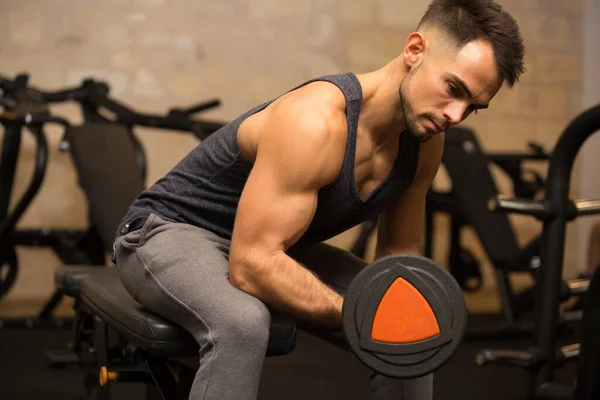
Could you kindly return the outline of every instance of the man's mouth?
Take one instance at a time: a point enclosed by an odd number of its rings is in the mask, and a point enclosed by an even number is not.
[[[430,125],[434,132],[436,133],[440,133],[444,131],[443,129],[430,118],[429,121],[430,121]]]

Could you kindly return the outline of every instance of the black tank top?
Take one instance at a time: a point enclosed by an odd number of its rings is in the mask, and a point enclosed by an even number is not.
[[[186,156],[165,176],[139,195],[130,207],[119,228],[129,222],[138,226],[152,212],[167,220],[191,224],[208,230],[224,238],[231,239],[239,199],[253,165],[241,152],[237,140],[238,128],[245,119],[267,107],[273,100],[250,110],[212,134]],[[390,174],[367,198],[362,198],[356,185],[354,169],[358,121],[362,103],[362,89],[359,81],[353,73],[317,77],[298,86],[294,90],[314,81],[327,81],[337,86],[345,95],[348,136],[345,154],[341,171],[335,181],[320,190],[318,194],[318,205],[312,222],[296,246],[311,245],[328,239],[378,214],[399,199],[410,185],[415,175],[420,145],[418,139],[407,132],[401,134],[398,154]]]

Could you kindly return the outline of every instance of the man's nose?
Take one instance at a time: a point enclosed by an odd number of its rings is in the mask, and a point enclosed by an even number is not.
[[[445,118],[449,121],[451,125],[455,125],[461,122],[464,116],[466,109],[464,102],[453,102],[447,106],[444,113]]]

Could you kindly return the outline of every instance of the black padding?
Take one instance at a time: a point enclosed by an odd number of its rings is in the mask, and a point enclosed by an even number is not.
[[[81,287],[81,302],[88,307],[111,327],[130,340],[151,354],[192,357],[198,354],[198,345],[190,334],[182,328],[145,309],[131,297],[123,286],[117,273],[100,276],[91,276],[83,280]]]
[[[490,160],[482,151],[474,133],[470,129],[454,127],[446,135],[443,162],[452,183],[453,192],[460,202],[462,211],[468,222],[475,230],[489,257],[496,266],[504,265],[510,260],[515,260],[520,250],[507,214],[490,212],[487,207],[489,199],[498,195],[498,191],[490,172],[489,167]]]
[[[62,266],[56,269],[55,274],[55,283],[58,289],[65,294],[74,298],[78,298],[80,294],[82,280],[93,274],[93,276],[107,274],[112,275],[116,274],[116,270],[113,268],[108,268],[104,266],[76,266],[70,265],[68,266]]]
[[[269,341],[266,356],[276,356],[288,354],[295,348],[296,340],[296,323],[294,319],[279,313],[271,311],[271,322],[269,334]]]
[[[81,126],[70,127],[66,133],[66,137],[70,144],[70,149],[78,174],[79,182],[85,193],[90,204],[92,219],[96,225],[103,242],[104,249],[110,252],[116,231],[128,208],[135,198],[145,188],[142,174],[136,160],[136,154],[130,131],[127,127],[109,122],[88,122]]]
[[[192,336],[181,327],[145,309],[131,297],[123,286],[116,271],[112,274],[103,274],[91,276],[83,280],[81,287],[81,301],[110,326],[130,341],[150,354],[173,357],[193,357],[198,355],[199,348]],[[270,338],[267,356],[283,355],[290,352],[295,347],[296,333],[296,325],[292,319],[273,313],[270,330]]]

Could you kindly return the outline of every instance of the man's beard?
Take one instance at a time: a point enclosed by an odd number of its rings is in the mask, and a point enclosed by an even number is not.
[[[413,108],[408,99],[407,92],[407,85],[412,78],[416,70],[410,70],[408,74],[401,82],[399,92],[400,100],[404,117],[406,130],[412,135],[418,138],[418,140],[422,143],[429,141],[434,135],[423,130],[423,129],[417,122],[417,116],[416,116]]]

